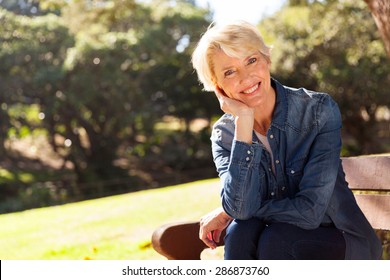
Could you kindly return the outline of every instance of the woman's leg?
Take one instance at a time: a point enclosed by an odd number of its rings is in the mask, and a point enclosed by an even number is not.
[[[225,239],[224,258],[227,260],[243,260],[256,259],[257,247],[259,238],[262,232],[266,225],[259,219],[254,218],[249,220],[233,220],[227,229]]]
[[[277,223],[269,225],[265,228],[259,240],[257,255],[258,259],[274,259],[285,260],[289,259],[302,260],[316,260],[320,259],[325,260],[345,259],[345,241],[342,233],[336,227],[322,227],[312,230],[306,230],[290,224]]]

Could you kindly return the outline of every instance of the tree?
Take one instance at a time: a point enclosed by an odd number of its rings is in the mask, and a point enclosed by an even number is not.
[[[2,81],[0,84],[2,116],[1,134],[5,137],[1,137],[2,147],[10,132],[17,135],[24,131],[31,131],[43,124],[37,119],[31,123],[26,116],[26,109],[33,105],[41,105],[40,100],[44,100],[52,98],[51,91],[63,76],[62,65],[65,59],[67,48],[71,46],[74,41],[70,36],[66,27],[63,26],[55,15],[49,15],[40,17],[30,18],[23,16],[17,16],[0,8],[0,30],[1,34],[0,41],[1,46],[0,51],[0,74]],[[20,108],[23,110],[13,110],[13,108]]]
[[[387,0],[364,0],[367,4],[371,12],[380,33],[382,37],[388,57],[390,58],[390,2]]]
[[[189,1],[159,1],[159,9],[133,1],[48,1],[39,2],[57,11],[44,16],[27,17],[1,10],[0,19],[0,40],[1,77],[0,90],[5,93],[1,97],[1,134],[6,138],[12,132],[16,137],[40,128],[49,141],[54,151],[64,159],[68,166],[72,166],[79,187],[86,183],[129,177],[129,169],[119,168],[115,162],[118,158],[131,160],[130,165],[134,166],[150,155],[163,165],[176,162],[178,166],[185,162],[196,163],[197,157],[189,161],[198,141],[182,141],[184,153],[169,154],[169,159],[165,158],[167,149],[161,147],[150,150],[153,145],[160,144],[177,147],[177,141],[155,132],[155,123],[166,115],[173,115],[189,121],[200,116],[212,119],[210,109],[197,100],[196,95],[214,100],[213,96],[202,94],[197,86],[195,74],[190,66],[190,48],[197,40],[200,34],[209,23],[205,18],[207,11],[198,9]],[[34,107],[34,120],[24,117]],[[172,155],[183,158],[181,160],[172,160]],[[9,110],[12,106],[19,110]]]
[[[60,135],[71,144],[67,150],[66,159],[72,162],[80,183],[125,176],[122,170],[115,167],[113,163],[118,156],[118,147],[128,146],[135,156],[143,160],[146,155],[146,150],[153,155],[148,149],[156,137],[154,127],[157,120],[168,114],[176,114],[183,104],[171,97],[177,92],[189,100],[184,84],[189,86],[196,81],[189,74],[193,70],[183,65],[190,60],[188,51],[178,51],[177,47],[183,42],[183,38],[192,39],[193,34],[199,34],[200,27],[205,23],[203,11],[197,11],[193,5],[184,1],[177,1],[176,5],[169,4],[165,1],[159,1],[159,9],[153,12],[150,7],[138,4],[134,1],[114,1],[91,8],[83,2],[71,3],[63,7],[63,17],[76,37],[76,45],[68,51],[68,56],[64,64],[65,75],[59,91],[61,98],[45,105],[47,118],[46,125],[52,136]],[[186,110],[193,112],[195,103]],[[58,144],[52,141],[55,149],[59,150]],[[162,102],[169,106],[161,106]]]
[[[271,19],[264,22],[261,28],[269,34],[276,34],[267,36],[274,39],[273,66],[273,73],[287,84],[293,86],[302,86],[311,89],[327,92],[334,96],[340,107],[343,117],[344,131],[355,141],[345,141],[346,145],[350,144],[349,153],[358,154],[381,152],[384,148],[380,142],[376,142],[377,128],[377,121],[376,116],[379,109],[390,105],[387,89],[390,85],[390,66],[378,32],[370,14],[364,6],[364,3],[358,4],[352,1],[326,1],[322,2],[316,2],[308,7],[286,7]]]

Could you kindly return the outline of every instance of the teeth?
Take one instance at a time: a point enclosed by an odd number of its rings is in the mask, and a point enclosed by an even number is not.
[[[244,94],[249,94],[253,92],[257,89],[259,85],[257,84],[251,88],[242,92],[246,93]]]

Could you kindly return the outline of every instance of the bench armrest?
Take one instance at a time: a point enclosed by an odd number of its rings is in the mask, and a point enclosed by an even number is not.
[[[205,248],[209,248],[199,239],[199,229],[200,227],[199,222],[184,222],[182,223],[173,223],[164,225],[155,230],[152,236],[152,245],[155,250],[162,255],[171,260],[200,260],[201,253]],[[223,239],[224,231],[221,237],[221,242],[218,243],[218,247],[223,245]]]

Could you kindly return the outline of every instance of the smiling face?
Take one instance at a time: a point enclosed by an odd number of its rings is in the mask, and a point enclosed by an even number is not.
[[[265,106],[267,105],[269,97],[273,90],[271,86],[270,73],[270,61],[258,51],[255,51],[251,54],[243,58],[237,58],[226,55],[222,50],[218,50],[213,53],[212,59],[213,71],[216,81],[216,85],[223,90],[228,97],[242,102],[250,107]]]

